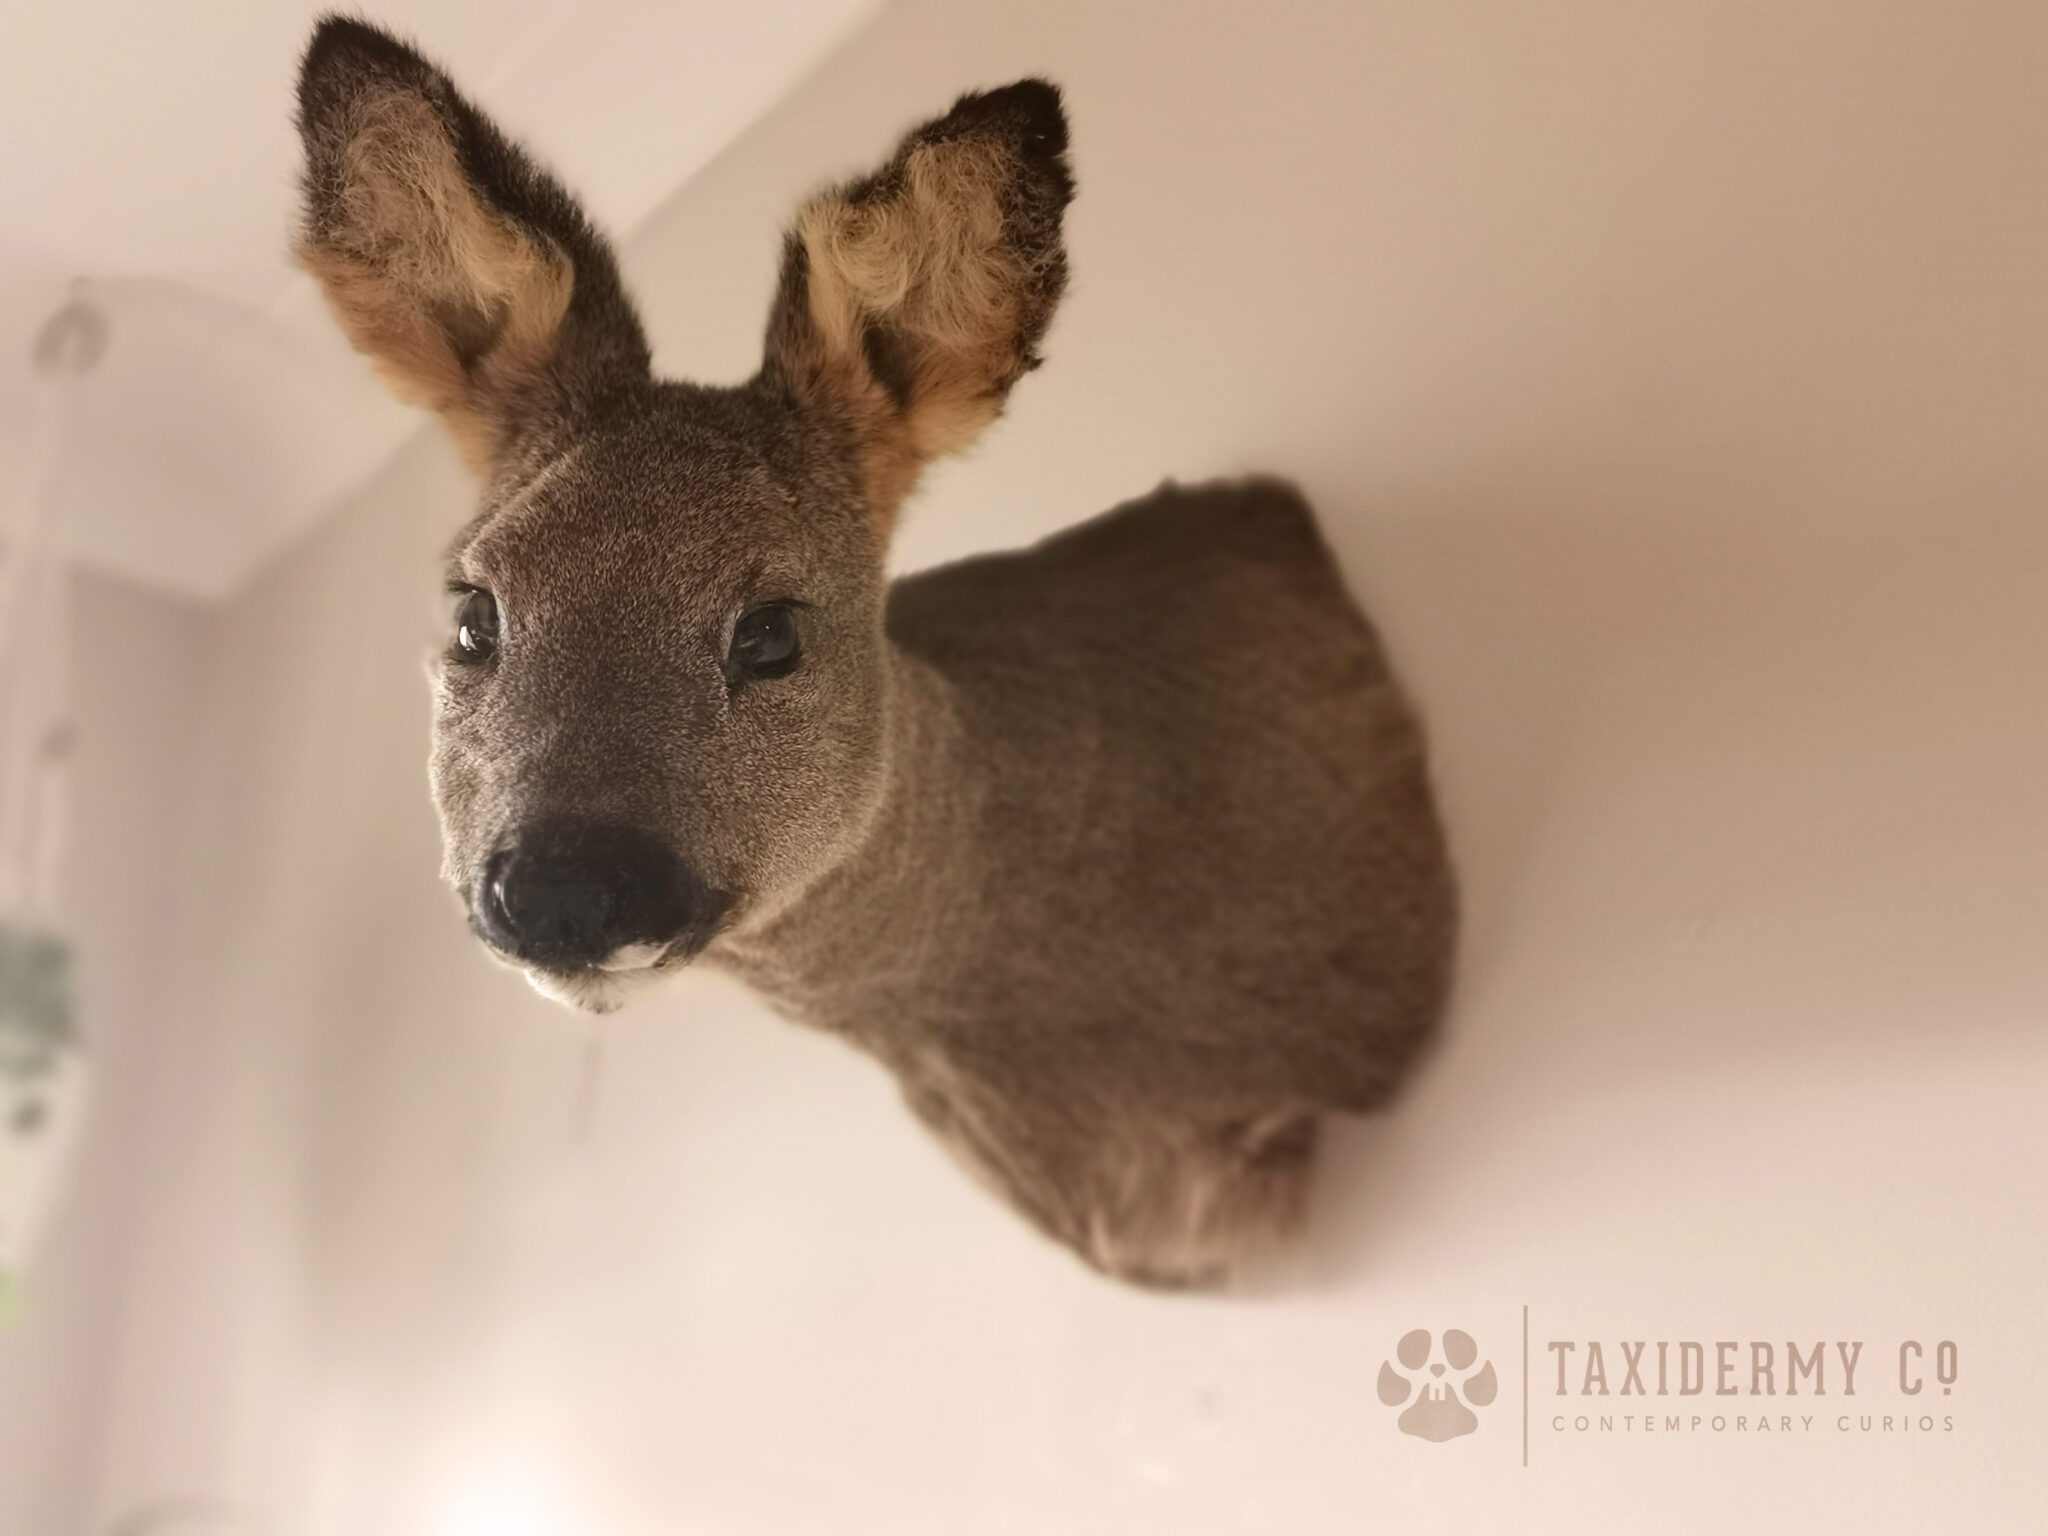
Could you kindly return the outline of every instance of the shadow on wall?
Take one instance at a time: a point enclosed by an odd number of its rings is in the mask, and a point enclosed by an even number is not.
[[[2023,494],[1998,484],[1892,489],[1816,522],[1795,506],[1689,507],[1650,492],[1552,497],[1537,473],[1511,484],[1375,499],[1371,524],[1350,516],[1361,494],[1338,485],[1317,490],[1355,588],[1396,635],[1396,660],[1424,706],[1466,902],[1457,994],[1438,1050],[1390,1116],[1333,1126],[1309,1241],[1256,1285],[1340,1284],[1368,1274],[1456,1201],[1455,1186],[1574,1126],[1593,1131],[1636,1097],[1679,1098],[1701,1080],[1781,1085],[1870,1072],[1910,1082],[2025,1033],[2048,916],[2048,835],[2039,800],[2048,776],[2048,529]]]

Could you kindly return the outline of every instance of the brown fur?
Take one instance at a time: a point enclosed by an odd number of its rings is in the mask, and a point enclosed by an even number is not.
[[[887,198],[855,203],[838,191],[813,200],[797,218],[797,235],[808,259],[810,312],[830,386],[842,392],[864,418],[869,502],[878,518],[889,520],[926,460],[967,446],[994,418],[1022,367],[1019,351],[1021,275],[1018,256],[1004,240],[1000,191],[1006,168],[1001,146],[959,141],[917,146],[905,159],[902,190]],[[895,333],[915,359],[902,404],[895,404],[861,361],[861,336],[874,325]]]
[[[968,96],[911,134],[881,170],[808,203],[790,236],[759,377],[732,390],[656,382],[609,252],[568,197],[409,49],[364,24],[329,19],[316,34],[300,85],[308,165],[306,254],[352,336],[409,395],[433,405],[481,463],[483,504],[448,558],[452,586],[493,594],[504,632],[487,659],[453,653],[438,682],[432,776],[450,877],[488,941],[519,947],[476,913],[504,895],[492,871],[542,836],[626,850],[638,880],[693,893],[670,933],[609,933],[586,961],[525,961],[537,987],[600,1011],[698,956],[742,974],[786,1014],[848,1038],[897,1074],[911,1108],[970,1170],[1043,1231],[1107,1273],[1154,1285],[1204,1281],[1282,1237],[1300,1217],[1321,1112],[1373,1110],[1396,1088],[1443,1006],[1456,904],[1416,723],[1298,495],[1274,481],[1159,492],[1043,544],[887,584],[886,532],[924,461],[972,441],[1031,367],[1066,280],[1059,219],[1072,191],[1059,95],[1041,81]],[[766,603],[800,614],[801,665],[758,679],[730,669],[735,626]]]
[[[354,344],[373,359],[395,396],[438,412],[474,469],[483,474],[495,463],[511,431],[504,407],[532,389],[554,352],[575,279],[566,258],[484,206],[465,176],[436,113],[418,96],[386,91],[366,96],[356,107],[340,177],[345,190],[337,217],[299,243],[299,259],[321,282],[337,319]]]

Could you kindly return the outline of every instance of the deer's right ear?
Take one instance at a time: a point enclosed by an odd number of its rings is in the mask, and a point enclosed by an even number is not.
[[[926,460],[964,448],[997,416],[1014,382],[1039,361],[1037,352],[1068,276],[1060,225],[1074,187],[1067,161],[1067,125],[1058,89],[1041,79],[962,96],[946,114],[910,132],[890,161],[874,174],[817,195],[801,210],[787,243],[781,285],[771,314],[764,372],[814,412],[839,424],[858,447],[871,518],[885,530]]]
[[[475,469],[486,475],[529,434],[572,421],[617,389],[649,374],[649,352],[607,246],[566,192],[459,94],[447,76],[398,40],[363,22],[329,15],[318,24],[301,69],[298,122],[305,154],[304,223],[296,255],[322,285],[338,321],[398,397],[435,409]]]

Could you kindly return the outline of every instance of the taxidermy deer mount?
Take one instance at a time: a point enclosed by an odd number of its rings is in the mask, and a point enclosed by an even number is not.
[[[968,95],[909,135],[881,169],[807,202],[787,238],[759,374],[737,388],[659,381],[610,249],[568,194],[412,49],[366,23],[330,16],[316,28],[299,83],[305,202],[298,255],[396,394],[437,411],[483,482],[479,510],[448,553],[452,640],[439,676],[431,774],[451,881],[481,939],[552,997],[598,1012],[699,957],[738,972],[788,1016],[842,1034],[889,1066],[918,1117],[1015,1209],[1105,1273],[1156,1285],[1208,1281],[1284,1234],[1300,1214],[1321,1114],[1383,1104],[1438,1017],[1448,982],[1455,898],[1417,726],[1298,493],[1273,481],[1161,490],[1037,546],[887,583],[883,559],[894,519],[926,461],[972,443],[1037,356],[1067,276],[1060,221],[1073,189],[1060,93],[1039,79]]]

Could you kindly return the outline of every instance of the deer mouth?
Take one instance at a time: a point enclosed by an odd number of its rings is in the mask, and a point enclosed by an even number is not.
[[[583,1012],[603,1015],[616,1012],[628,1001],[665,974],[664,970],[649,966],[630,970],[611,970],[594,967],[572,972],[553,972],[534,967],[525,968],[525,976],[535,990],[545,997]]]
[[[658,968],[671,946],[648,942],[623,944],[608,957],[596,965],[595,969],[609,973],[634,973]]]
[[[601,1014],[612,1013],[657,981],[689,964],[716,935],[719,922],[697,925],[667,942],[637,941],[619,945],[602,959],[586,964],[533,963],[500,953],[499,958],[522,969],[530,984],[544,996],[582,1011]]]

